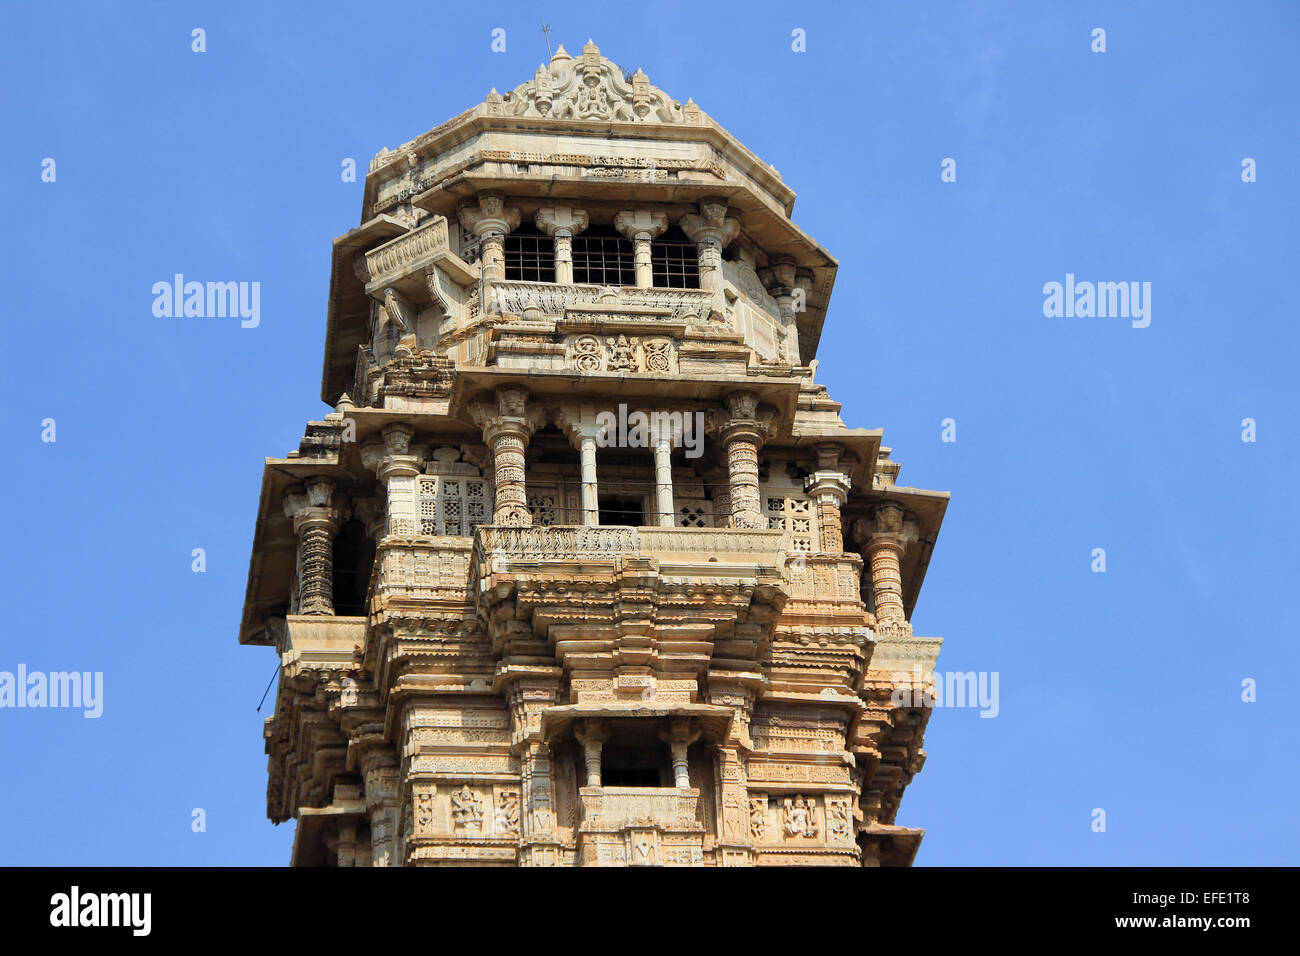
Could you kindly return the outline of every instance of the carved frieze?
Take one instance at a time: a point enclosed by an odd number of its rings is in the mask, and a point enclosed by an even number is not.
[[[676,345],[671,338],[659,336],[644,337],[633,335],[604,336],[592,334],[585,334],[566,337],[566,365],[584,373],[606,372],[639,373],[658,375],[677,374]]]

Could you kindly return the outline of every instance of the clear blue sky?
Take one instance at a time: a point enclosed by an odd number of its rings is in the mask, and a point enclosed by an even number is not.
[[[799,195],[794,218],[842,263],[820,351],[820,374],[851,426],[884,427],[906,483],[954,493],[914,621],[917,633],[946,637],[940,668],[1000,673],[1000,715],[937,709],[927,733],[928,765],[907,793],[898,822],[929,828],[918,864],[1277,864],[1297,862],[1297,464],[1297,174],[1300,8],[1291,3],[863,3],[835,12],[814,4],[555,4],[544,10],[555,38],[575,54],[590,35],[613,60],[703,108],[779,171]],[[376,3],[299,3],[5,4],[0,14],[0,157],[8,392],[1,406],[8,515],[0,669],[104,671],[103,718],[56,710],[0,710],[0,864],[285,864],[293,831],[265,821],[260,697],[276,665],[273,651],[236,645],[263,456],[295,448],[305,422],[327,411],[318,400],[331,239],[359,222],[362,185],[340,181],[343,158],[367,159],[528,78],[546,55],[535,5]],[[151,285],[174,275],[261,282],[261,324],[153,317]],[[1042,285],[1065,278],[1152,282],[1152,323],[1044,317]],[[207,53],[190,52],[192,28],[206,29]],[[507,29],[507,53],[490,52],[494,27]],[[944,157],[957,160],[957,183],[939,181]],[[1258,182],[1242,183],[1242,158],[1257,160]],[[190,571],[194,547],[206,549],[207,573]],[[956,419],[957,442],[940,441],[942,419]],[[1105,28],[1107,53],[1091,52],[1093,28]],[[1257,681],[1258,702],[1241,702],[1243,679]],[[807,52],[791,52],[792,29],[806,30]],[[193,808],[206,810],[207,832],[191,832]],[[1107,832],[1092,832],[1092,809],[1106,809]],[[1257,420],[1257,442],[1240,440],[1245,417]],[[56,159],[56,182],[41,182],[43,158]],[[56,443],[40,441],[44,418],[56,420]],[[1097,547],[1107,549],[1106,573],[1089,569]]]

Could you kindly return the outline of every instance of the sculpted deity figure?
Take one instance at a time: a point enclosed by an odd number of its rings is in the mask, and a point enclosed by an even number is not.
[[[457,829],[481,829],[483,820],[482,802],[480,797],[465,784],[459,791],[454,791],[451,796],[453,818]]]
[[[791,836],[816,837],[818,830],[812,810],[803,796],[799,795],[786,807],[785,822],[785,830],[787,835]]]
[[[496,826],[499,831],[508,832],[517,832],[519,827],[519,795],[513,791],[502,791],[499,796],[496,811]]]
[[[613,371],[630,370],[635,368],[635,345],[630,343],[626,335],[621,334],[615,339],[608,339],[609,357],[608,368]]]

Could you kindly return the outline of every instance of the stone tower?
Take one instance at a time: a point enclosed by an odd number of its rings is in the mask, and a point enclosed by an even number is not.
[[[813,372],[837,262],[790,220],[794,194],[780,176],[689,100],[684,105],[587,44],[576,59],[562,49],[528,81],[373,159],[366,177],[361,225],[334,241],[321,398],[336,411],[309,425],[297,451],[266,462],[239,642],[275,647],[281,661],[274,715],[265,722],[269,818],[297,821],[294,865],[908,865],[924,832],[895,824],[901,794],[922,765],[928,681],[941,641],[913,636],[909,621],[944,513],[948,495],[895,485],[898,468],[877,429],[848,428]]]

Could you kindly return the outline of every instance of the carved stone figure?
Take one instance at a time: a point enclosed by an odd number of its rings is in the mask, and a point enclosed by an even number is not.
[[[455,830],[481,830],[483,822],[483,814],[482,801],[478,794],[471,790],[468,785],[464,785],[461,789],[451,794],[452,815]]]
[[[818,835],[819,829],[816,821],[814,808],[809,804],[803,795],[797,795],[791,801],[787,801],[784,811],[784,831],[787,836],[813,838]]]

